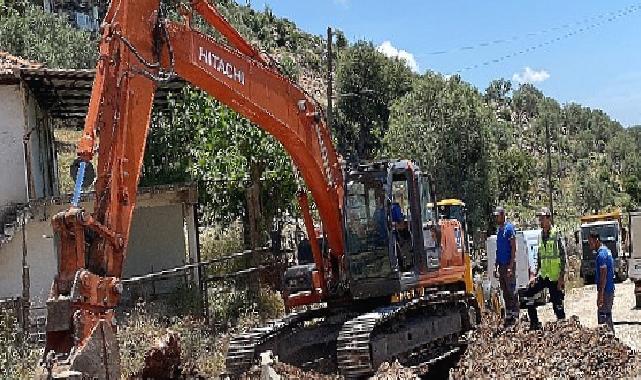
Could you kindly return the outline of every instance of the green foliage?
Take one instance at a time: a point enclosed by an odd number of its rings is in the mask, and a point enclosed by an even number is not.
[[[279,142],[241,116],[200,91],[187,88],[171,102],[171,113],[158,115],[154,118],[154,125],[149,137],[149,149],[145,157],[143,185],[194,178],[199,184],[200,201],[204,208],[206,221],[217,221],[228,225],[238,218],[248,217],[248,206],[257,207],[260,216],[259,229],[265,231],[270,229],[273,216],[279,211],[290,208],[296,187],[291,167],[290,159]],[[258,186],[259,205],[248,205],[247,193],[252,186]],[[265,242],[254,242],[259,245]]]
[[[498,168],[499,172],[497,174],[498,192],[497,196],[500,203],[511,200],[513,196],[517,195],[524,197],[530,189],[535,177],[535,170],[536,164],[533,158],[529,155],[521,150],[513,148],[509,148],[506,150],[499,150],[497,162],[495,164]]]
[[[414,88],[393,105],[390,118],[390,127],[384,139],[384,156],[415,159],[421,163],[422,171],[429,174],[436,187],[436,196],[440,199],[453,197],[465,200],[470,210],[470,221],[473,228],[483,226],[485,217],[491,206],[489,154],[490,150],[486,148],[490,135],[490,128],[495,122],[481,95],[470,85],[462,81],[457,76],[446,79],[442,75],[427,73],[415,82]]]
[[[295,82],[298,81],[300,74],[300,70],[294,58],[289,55],[287,55],[280,61],[282,73]]]
[[[0,50],[9,52],[14,55],[42,63],[52,68],[94,68],[97,57],[97,39],[89,33],[78,30],[70,26],[65,19],[57,15],[44,12],[42,8],[27,2],[20,1],[10,5],[0,6]]]
[[[336,75],[337,79],[338,113],[333,131],[342,146],[340,150],[345,151],[353,155],[358,159],[372,159],[381,148],[381,140],[387,131],[390,112],[390,107],[395,100],[410,90],[414,75],[403,60],[389,58],[377,51],[371,42],[360,41],[342,51],[339,58]]]
[[[509,205],[520,221],[527,223],[536,221],[531,210],[548,202],[547,162],[546,153],[546,127],[550,131],[553,197],[557,224],[564,224],[569,229],[577,224],[579,215],[619,208],[630,209],[639,204],[637,178],[641,178],[640,174],[638,131],[633,128],[625,129],[601,110],[595,110],[572,103],[561,106],[530,84],[523,85],[511,92],[508,82],[500,80],[491,83],[486,91],[485,100],[501,121],[501,129],[495,136],[493,149],[497,152],[492,166],[508,167],[507,173],[495,172],[499,184],[495,200]],[[506,154],[511,157],[508,164],[503,158]]]
[[[487,104],[494,108],[499,119],[508,121],[511,120],[511,114],[509,106],[510,99],[509,96],[512,90],[512,83],[508,80],[502,78],[497,80],[492,81],[485,91],[484,99]]]
[[[210,318],[214,324],[222,324],[224,328],[229,328],[233,326],[240,327],[247,327],[257,324],[266,320],[281,317],[284,313],[284,304],[282,299],[279,294],[266,288],[261,287],[257,292],[238,288],[219,293],[210,293],[209,303],[210,307]]]

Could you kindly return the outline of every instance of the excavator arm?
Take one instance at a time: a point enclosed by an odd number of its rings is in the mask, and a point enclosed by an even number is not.
[[[320,105],[299,87],[282,75],[274,63],[255,49],[205,0],[193,0],[183,11],[184,23],[169,21],[163,17],[159,0],[112,0],[101,29],[100,55],[83,133],[78,149],[77,185],[70,209],[55,216],[52,223],[57,239],[58,270],[47,304],[47,338],[41,376],[78,372],[91,377],[112,379],[120,377],[118,348],[115,339],[114,308],[118,304],[122,287],[120,283],[146,140],[157,82],[177,75],[249,119],[280,141],[299,171],[316,203],[333,260],[340,264],[344,249],[342,219],[343,176]],[[98,150],[95,205],[91,214],[78,207],[78,198],[85,168]],[[327,295],[327,278],[339,278],[325,264],[319,248],[313,244],[312,249],[321,281],[313,296],[291,302],[295,304],[320,301]],[[229,47],[191,28],[191,16],[195,10],[228,41]],[[305,191],[298,192],[310,241],[315,237]]]

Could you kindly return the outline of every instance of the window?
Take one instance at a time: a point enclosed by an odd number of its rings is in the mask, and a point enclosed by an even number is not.
[[[346,221],[347,233],[347,250],[351,253],[356,253],[373,250],[377,247],[386,247],[388,239],[388,223],[387,214],[385,206],[385,197],[384,182],[380,180],[369,178],[358,178],[348,182],[347,187]]]

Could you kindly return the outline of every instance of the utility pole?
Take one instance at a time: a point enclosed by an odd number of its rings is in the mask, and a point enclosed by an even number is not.
[[[550,151],[551,149],[550,135],[549,126],[549,122],[546,118],[545,124],[546,134],[546,141],[547,163],[548,190],[549,192],[549,207],[551,215],[551,220],[553,224],[554,222],[553,194],[552,173],[551,153]]]
[[[331,27],[328,27],[327,30],[327,114],[326,116],[328,129],[331,131],[333,122],[333,89],[332,66],[332,39],[333,33]]]
[[[326,92],[327,102],[326,123],[330,133],[333,133],[333,97],[334,99],[333,90],[333,73],[332,75],[333,61],[332,47],[333,41],[333,32],[331,27],[327,27],[327,94]],[[344,161],[345,159],[345,145],[344,136],[338,133],[338,152]]]

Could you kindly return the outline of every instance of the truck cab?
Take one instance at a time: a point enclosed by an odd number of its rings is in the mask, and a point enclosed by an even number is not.
[[[581,276],[586,284],[594,282],[596,266],[596,252],[589,248],[588,239],[590,231],[594,230],[598,231],[603,244],[611,250],[615,265],[615,281],[620,282],[627,278],[628,266],[624,250],[625,245],[622,225],[621,220],[621,213],[613,213],[585,216],[581,218],[581,228],[579,233],[581,252],[581,265],[580,270]]]

